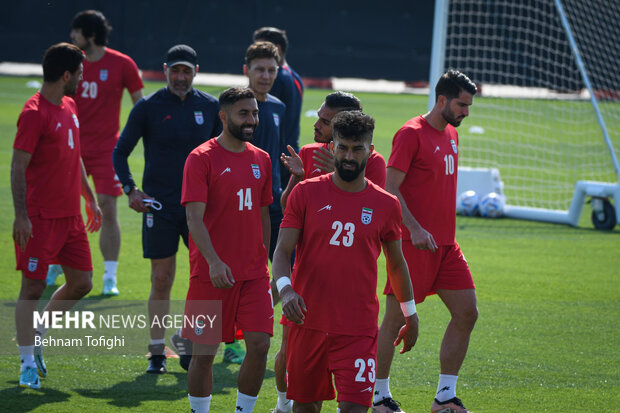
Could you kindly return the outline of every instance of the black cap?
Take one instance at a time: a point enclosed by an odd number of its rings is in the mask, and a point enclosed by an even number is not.
[[[193,70],[198,63],[197,54],[194,49],[187,45],[180,44],[172,47],[168,50],[166,58],[166,64],[169,68],[178,64],[182,64],[191,67]]]

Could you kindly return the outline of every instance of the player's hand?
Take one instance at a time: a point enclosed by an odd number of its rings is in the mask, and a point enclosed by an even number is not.
[[[129,207],[133,209],[138,212],[149,212],[150,210],[147,204],[144,203],[143,199],[154,199],[154,198],[136,188],[129,193],[128,197]]]
[[[314,162],[314,166],[327,173],[334,171],[335,167],[334,159],[334,155],[331,148],[320,147],[320,148],[314,150],[314,154],[313,158]]]
[[[102,220],[102,213],[99,207],[97,202],[93,198],[93,200],[85,202],[85,206],[87,217],[87,221],[86,228],[88,232],[95,232],[99,230],[101,226]]]
[[[212,283],[214,287],[222,289],[232,288],[235,282],[230,267],[220,260],[209,265],[210,273],[210,278]]]
[[[282,302],[282,310],[287,319],[299,325],[303,325],[306,311],[308,310],[302,297],[297,294],[290,285],[283,288],[280,293],[280,298]]]
[[[280,159],[281,161],[289,171],[291,174],[296,176],[299,180],[303,180],[305,172],[303,166],[302,160],[299,156],[290,145],[287,145],[287,149],[292,156],[288,156],[282,153]]]
[[[399,345],[402,340],[403,346],[401,350],[400,349],[400,354],[410,351],[417,341],[418,335],[419,320],[416,312],[416,314],[406,318],[406,323],[400,330],[397,338],[393,345],[396,347]]]
[[[22,252],[25,251],[26,246],[29,240],[32,236],[32,226],[31,222],[27,216],[22,217],[16,217],[14,221],[13,228],[13,238],[19,248]]]
[[[422,250],[429,250],[434,253],[438,248],[436,243],[432,235],[422,227],[418,226],[418,228],[410,229],[411,242],[417,249]]]

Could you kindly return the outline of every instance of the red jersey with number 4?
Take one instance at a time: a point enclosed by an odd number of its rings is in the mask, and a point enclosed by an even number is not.
[[[136,64],[129,56],[107,47],[104,56],[96,62],[83,61],[83,78],[74,97],[78,107],[78,113],[82,128],[81,134],[82,146],[82,154],[96,154],[104,152],[112,152],[119,137],[121,103],[123,91],[126,87],[131,94],[144,87]]]
[[[450,245],[455,243],[457,170],[458,164],[458,135],[455,127],[448,124],[443,132],[433,128],[422,115],[407,121],[394,136],[392,150],[387,167],[393,167],[405,173],[405,177],[400,187],[400,191],[410,212],[425,230],[431,233],[437,245]],[[403,239],[410,239],[410,232],[402,225]]]
[[[226,150],[214,138],[199,146],[191,152],[186,161],[184,171],[181,203],[200,202],[207,204],[203,220],[208,231],[215,250],[220,259],[230,267],[233,276],[236,281],[248,280],[263,277],[268,277],[267,252],[263,243],[261,208],[272,204],[272,168],[269,154],[247,142],[244,152],[236,153]],[[190,277],[201,277],[201,281],[210,282],[209,266],[190,235]]]
[[[340,190],[332,181],[332,173],[303,181],[294,187],[289,197],[281,228],[296,228],[301,230],[292,277],[292,287],[304,300],[308,309],[303,327],[335,334],[373,336],[377,331],[379,304],[376,293],[377,279],[377,260],[381,252],[382,243],[400,239],[401,210],[398,199],[367,179],[367,187],[361,192],[353,193]]]
[[[328,149],[329,145],[328,143],[311,143],[303,146],[299,151],[299,155],[302,160],[304,171],[304,179],[307,179],[325,174],[321,169],[314,166],[315,162],[313,158],[315,150],[319,150],[322,148]],[[366,167],[365,176],[373,182],[383,188],[385,187],[386,177],[386,163],[384,157],[376,151],[373,151],[369,157]]]
[[[60,105],[53,104],[38,92],[26,102],[18,120],[16,137],[13,147],[31,154],[31,159],[26,171],[27,200],[28,216],[40,216],[46,219],[75,216],[80,214],[81,174],[80,151],[80,131],[75,102],[69,97],[63,97]]]

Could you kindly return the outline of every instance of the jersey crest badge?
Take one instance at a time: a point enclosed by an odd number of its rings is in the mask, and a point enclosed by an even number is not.
[[[204,320],[198,319],[196,319],[195,322],[194,330],[195,334],[199,336],[203,334],[205,324]]]
[[[101,69],[100,72],[100,80],[104,82],[107,81],[108,77],[108,70],[106,69]]]
[[[72,117],[77,128],[79,129],[79,122],[77,117],[76,114],[72,114]]]
[[[154,224],[154,217],[152,213],[147,213],[146,216],[146,224],[148,228],[152,228]]]
[[[373,210],[369,208],[363,207],[362,209],[361,222],[366,225],[370,224],[372,220],[372,218]]]
[[[195,120],[198,125],[200,125],[204,124],[204,120],[203,113],[202,111],[195,111],[194,114]]]
[[[28,271],[33,272],[37,269],[38,263],[38,258],[30,257],[28,263]]]
[[[452,146],[453,150],[455,154],[458,154],[457,147],[457,146],[455,142],[456,141],[452,139],[451,141],[450,139],[450,142]]]
[[[279,115],[275,113],[273,113],[273,117],[274,121],[276,127],[279,127],[280,124]]]
[[[260,169],[258,165],[254,164],[251,164],[252,169],[254,177],[257,179],[260,179],[261,175]]]

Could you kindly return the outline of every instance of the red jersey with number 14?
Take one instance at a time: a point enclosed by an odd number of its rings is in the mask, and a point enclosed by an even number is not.
[[[14,148],[30,153],[32,157],[26,170],[27,202],[28,216],[40,216],[46,219],[67,217],[80,215],[81,174],[80,151],[80,132],[75,103],[70,97],[63,97],[60,105],[52,104],[38,92],[26,102],[18,120]]]
[[[261,212],[261,208],[272,204],[272,168],[269,155],[264,151],[248,143],[244,151],[240,153],[231,152],[221,146],[215,137],[199,146],[190,153],[186,161],[184,171],[181,203],[200,202],[207,204],[203,219],[215,250],[220,259],[230,267],[233,276],[236,281],[248,280],[263,277],[268,277],[267,252],[263,243]],[[210,282],[209,266],[190,236],[190,277],[201,277],[201,281]]]
[[[131,94],[144,87],[136,63],[128,56],[113,49],[107,48],[102,58],[95,62],[83,61],[83,78],[74,97],[78,107],[78,113],[82,128],[81,134],[82,146],[82,154],[97,154],[103,152],[112,152],[119,137],[121,101],[125,87]]]
[[[299,155],[302,160],[304,171],[304,179],[307,179],[325,174],[321,169],[314,166],[315,162],[313,158],[315,150],[319,150],[322,148],[328,149],[330,143],[312,143],[303,146],[299,151]],[[365,176],[373,182],[383,188],[385,187],[386,177],[386,162],[382,155],[375,151],[373,151],[370,155],[366,165]]]
[[[381,252],[382,243],[400,239],[401,210],[397,198],[366,179],[367,186],[363,191],[354,193],[341,190],[332,181],[332,174],[328,174],[306,180],[295,186],[289,197],[281,228],[296,228],[301,230],[292,277],[292,287],[304,300],[308,309],[303,327],[333,334],[374,336],[377,331],[379,304],[376,293],[377,281],[377,260]]]
[[[392,150],[387,167],[393,167],[405,173],[405,177],[400,187],[400,191],[410,212],[425,230],[431,233],[438,246],[455,244],[457,170],[458,166],[458,136],[456,128],[448,124],[443,131],[433,128],[422,115],[407,121],[394,136]],[[402,225],[403,239],[410,240],[410,232]]]

